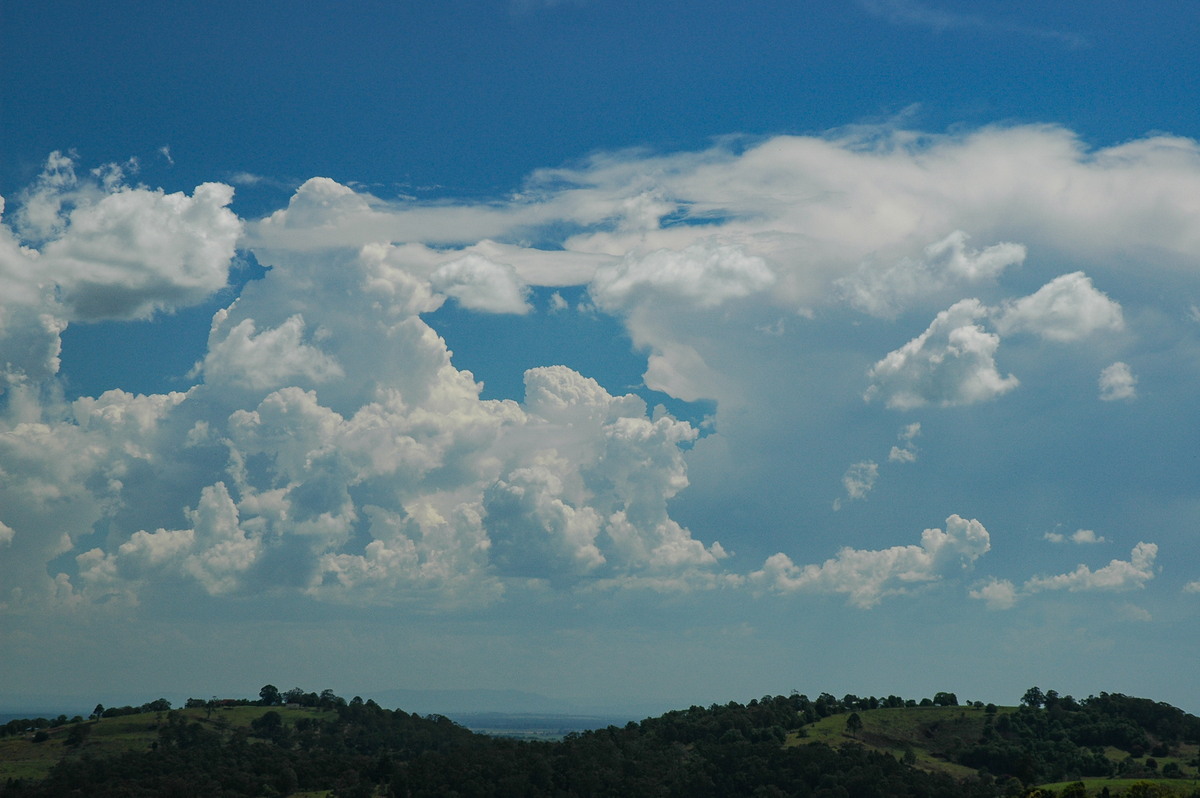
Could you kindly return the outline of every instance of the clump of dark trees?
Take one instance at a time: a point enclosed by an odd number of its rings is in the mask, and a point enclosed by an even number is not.
[[[963,765],[996,773],[1010,774],[1027,783],[1059,781],[1088,777],[1160,775],[1164,777],[1180,776],[1180,768],[1173,762],[1156,775],[1156,757],[1166,757],[1176,752],[1181,744],[1200,742],[1200,719],[1168,704],[1109,692],[1079,700],[1035,687],[1027,691],[1016,713],[988,716],[981,739],[952,752],[952,757]],[[1118,762],[1104,756],[1105,745],[1126,751],[1130,757]]]
[[[798,694],[675,711],[637,723],[569,735],[560,742],[531,742],[481,736],[437,715],[424,716],[386,709],[357,697],[348,702],[330,693],[280,692],[268,684],[261,693],[260,705],[300,704],[331,710],[326,716],[286,720],[270,708],[245,729],[225,729],[220,722],[167,711],[151,750],[104,757],[65,758],[44,781],[0,786],[3,796],[283,796],[299,790],[332,790],[335,796],[858,796],[990,797],[1020,794],[1022,785],[1090,775],[1110,775],[1115,767],[1102,756],[1102,745],[1163,755],[1183,742],[1200,742],[1200,720],[1166,704],[1111,693],[1078,701],[1031,687],[1018,711],[1001,713],[988,705],[983,735],[943,754],[980,771],[979,777],[962,780],[912,767],[911,763],[852,741],[836,747],[819,744],[784,747],[786,737],[820,718],[883,707],[925,704],[958,705],[952,693],[921,702],[823,694],[814,700]],[[188,705],[213,709],[214,702],[192,701]]]

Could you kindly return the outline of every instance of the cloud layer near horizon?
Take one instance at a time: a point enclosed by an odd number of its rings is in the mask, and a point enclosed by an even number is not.
[[[347,604],[478,605],[496,601],[513,585],[564,591],[717,588],[845,594],[859,608],[949,583],[1005,544],[1005,533],[967,506],[925,508],[947,527],[921,532],[925,516],[869,533],[890,538],[870,548],[829,543],[818,532],[753,562],[735,553],[768,545],[743,530],[736,539],[681,523],[674,508],[687,501],[691,462],[765,484],[788,463],[756,452],[757,440],[791,434],[788,413],[816,375],[842,404],[863,408],[891,431],[881,454],[839,451],[827,485],[842,485],[856,507],[874,502],[892,466],[915,461],[916,412],[964,411],[1055,388],[1043,375],[1099,358],[1077,403],[1138,404],[1133,324],[1158,329],[1131,289],[1128,257],[1170,282],[1200,258],[1200,146],[1163,135],[1090,152],[1066,129],[1032,125],[935,137],[879,128],[731,143],[698,153],[603,153],[576,167],[537,172],[518,196],[491,204],[388,203],[321,177],[302,184],[284,210],[246,224],[228,209],[233,189],[207,182],[188,195],[128,187],[115,167],[80,179],[71,160],[56,153],[0,229],[0,386],[5,415],[0,423],[0,605],[9,611],[38,606],[129,605],[160,584],[186,584],[208,596],[298,595]],[[687,401],[716,400],[715,431],[702,440],[694,426],[553,362],[526,372],[523,400],[487,400],[424,317],[449,300],[477,313],[529,315],[531,287],[588,285],[593,311],[616,315],[647,360],[645,386]],[[65,403],[57,386],[61,333],[70,323],[137,318],[198,303],[224,287],[237,245],[271,268],[215,316],[194,388],[144,397],[117,390]],[[1029,579],[1020,594],[1141,587],[1153,578],[1157,544],[1139,542],[1129,562]],[[817,374],[812,333],[819,326],[870,331],[851,356],[837,340]],[[1015,603],[1016,583],[996,577],[970,593],[996,607]]]

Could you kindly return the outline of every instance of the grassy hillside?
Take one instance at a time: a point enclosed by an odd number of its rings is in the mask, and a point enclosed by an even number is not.
[[[976,770],[949,762],[949,755],[966,740],[977,739],[982,735],[986,716],[984,708],[948,706],[886,708],[856,712],[862,722],[862,729],[855,732],[847,731],[847,720],[851,713],[832,715],[807,726],[789,736],[787,745],[822,743],[835,747],[847,742],[856,742],[874,750],[885,752],[901,758],[910,753],[909,762],[925,769],[940,771],[958,777],[973,775]],[[1008,713],[1016,709],[1009,707],[997,711]]]
[[[851,743],[894,756],[916,767],[961,779],[980,776],[981,770],[957,762],[964,751],[985,738],[1003,716],[1016,717],[1018,707],[995,707],[993,713],[976,706],[917,706],[844,712],[820,719],[790,734],[785,746],[822,744],[834,747]],[[1080,778],[1038,785],[1048,792],[1060,793],[1071,784],[1082,782],[1089,796],[1101,795],[1106,788],[1111,796],[1126,795],[1135,784],[1158,784],[1162,796],[1200,794],[1200,746],[1194,743],[1176,742],[1168,747],[1150,735],[1150,746],[1159,748],[1159,757],[1110,745],[1095,747],[1115,768],[1138,774],[1134,777]],[[1169,779],[1158,777],[1165,770],[1175,776]],[[857,715],[860,726],[850,721],[851,714]]]
[[[152,751],[158,744],[160,730],[167,719],[167,712],[134,714],[45,728],[46,740],[34,732],[0,739],[0,784],[10,779],[40,779],[46,777],[54,765],[63,760],[77,760],[84,757],[105,758],[128,752]],[[275,711],[281,716],[285,725],[293,727],[299,718],[329,718],[335,713],[309,708],[234,706],[209,711],[203,708],[175,710],[180,716],[217,732],[226,740],[239,731],[253,737],[251,723],[269,711]],[[69,743],[78,726],[87,730],[80,744]]]

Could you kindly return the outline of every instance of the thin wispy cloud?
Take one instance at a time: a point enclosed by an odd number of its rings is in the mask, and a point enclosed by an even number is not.
[[[1034,38],[1056,43],[1072,49],[1086,47],[1091,44],[1090,38],[1082,34],[1010,21],[998,18],[943,9],[917,0],[858,0],[859,5],[870,13],[893,23],[925,28],[939,34],[951,31],[965,31],[994,36],[1011,35]]]

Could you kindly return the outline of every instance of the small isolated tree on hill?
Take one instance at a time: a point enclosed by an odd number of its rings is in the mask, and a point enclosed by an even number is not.
[[[1022,699],[1022,704],[1033,709],[1038,709],[1042,707],[1045,702],[1045,694],[1037,687],[1035,686],[1028,689],[1025,693]]]
[[[855,736],[863,730],[863,723],[857,712],[853,712],[847,717],[846,724],[846,730],[851,736]]]
[[[265,713],[258,718],[252,721],[250,725],[255,734],[265,738],[274,740],[281,736],[283,728],[282,718],[278,712],[273,710]]]
[[[1060,794],[1060,798],[1087,798],[1088,795],[1086,787],[1082,781],[1077,781],[1064,787]]]
[[[267,706],[275,706],[280,704],[282,699],[280,692],[277,687],[271,684],[267,684],[261,688],[259,694],[262,705]]]
[[[73,726],[65,742],[66,747],[77,748],[84,743],[92,728],[90,725],[81,723]]]

